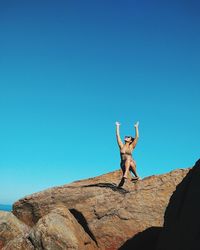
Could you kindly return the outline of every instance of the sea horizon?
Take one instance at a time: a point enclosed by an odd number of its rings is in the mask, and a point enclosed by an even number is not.
[[[10,204],[0,204],[0,211],[11,211],[12,209],[12,205]]]

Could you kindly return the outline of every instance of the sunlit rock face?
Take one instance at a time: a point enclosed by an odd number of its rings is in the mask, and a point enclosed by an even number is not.
[[[74,182],[70,184],[51,188],[28,196],[21,199],[14,204],[12,216],[26,227],[26,230],[20,232],[15,236],[8,237],[0,246],[4,249],[46,249],[50,250],[65,249],[78,249],[82,250],[103,249],[111,250],[120,249],[133,249],[133,245],[139,250],[144,250],[147,245],[149,250],[154,250],[164,222],[164,214],[171,196],[176,189],[176,187],[188,173],[189,169],[179,169],[163,175],[151,176],[133,183],[128,179],[122,187],[118,187],[121,177],[121,171],[117,171],[100,176],[84,180]],[[0,238],[2,240],[1,219],[0,215]],[[10,224],[11,229],[14,226]]]
[[[10,242],[19,236],[21,236],[25,235],[30,231],[30,227],[25,224],[21,221],[15,216],[10,212],[2,211],[0,211],[0,249],[1,249],[7,245]]]

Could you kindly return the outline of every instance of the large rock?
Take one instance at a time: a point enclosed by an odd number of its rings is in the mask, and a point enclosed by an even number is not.
[[[190,171],[180,184],[177,186],[176,190],[172,196],[170,200],[169,204],[166,210],[165,216],[164,227],[160,236],[157,248],[157,250],[200,250],[200,159]]]
[[[52,250],[73,249],[82,250],[80,249],[90,250],[97,249],[97,245],[83,229],[75,219],[71,213],[64,207],[58,207],[53,210],[48,214],[42,217],[33,228],[30,233],[29,238],[36,249],[40,250],[45,249]]]
[[[28,237],[28,233],[27,235],[19,235],[12,240],[11,240],[1,249],[4,250],[35,250],[35,248],[32,244]]]
[[[13,207],[13,213],[21,220],[29,226],[35,226],[31,235],[31,241],[38,247],[50,231],[52,236],[51,241],[56,237],[53,233],[52,221],[56,221],[59,228],[58,220],[62,229],[56,228],[60,236],[59,241],[60,243],[62,238],[69,239],[65,241],[71,242],[74,240],[75,245],[79,244],[73,237],[79,235],[76,232],[78,226],[74,227],[68,224],[70,222],[54,210],[56,206],[61,206],[67,208],[78,222],[82,232],[84,231],[92,242],[89,245],[96,247],[97,244],[100,249],[114,250],[120,248],[124,250],[129,239],[141,239],[136,235],[140,234],[144,235],[142,232],[146,231],[148,236],[153,235],[155,240],[150,244],[154,245],[160,232],[156,229],[163,225],[163,217],[165,210],[170,198],[176,187],[188,173],[189,169],[179,169],[166,174],[148,177],[135,183],[128,180],[122,188],[117,187],[122,173],[118,171],[97,177],[75,182],[71,184],[52,188],[46,190],[26,197],[16,202]],[[68,235],[60,233],[65,227],[68,231]],[[53,244],[45,240],[45,250],[48,244]],[[83,243],[88,241],[83,239]],[[63,248],[54,248],[58,250]],[[82,250],[87,248],[78,248]]]
[[[28,233],[30,229],[29,226],[26,225],[12,214],[11,212],[0,211],[0,249],[2,249],[8,243],[16,237],[20,235],[24,235]]]

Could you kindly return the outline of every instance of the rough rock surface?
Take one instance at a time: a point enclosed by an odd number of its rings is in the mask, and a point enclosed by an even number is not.
[[[48,214],[42,217],[33,228],[29,234],[29,238],[36,249],[60,250],[65,249],[81,249],[90,250],[97,249],[96,243],[87,235],[83,229],[69,211],[69,210],[64,207],[58,207],[53,210]]]
[[[166,174],[148,177],[135,183],[127,181],[121,189],[117,187],[122,173],[118,171],[97,177],[75,182],[71,184],[52,188],[46,190],[26,197],[16,202],[13,207],[13,213],[21,220],[28,225],[33,227],[29,237],[34,245],[41,246],[37,249],[52,249],[47,247],[50,241],[59,235],[57,239],[57,245],[55,249],[64,249],[62,244],[71,244],[73,237],[79,235],[75,230],[82,230],[81,235],[83,235],[83,242],[87,242],[89,236],[90,243],[83,246],[93,246],[95,250],[97,244],[100,249],[114,250],[120,248],[121,249],[127,249],[128,241],[133,238],[140,239],[140,233],[145,231],[148,236],[153,235],[156,242],[159,233],[158,229],[163,225],[163,216],[170,198],[176,187],[188,173],[189,169],[179,169]],[[57,206],[61,206],[67,208],[78,222],[80,228],[73,222],[70,226],[69,212],[65,217],[54,211]],[[56,224],[51,221],[62,221],[60,228],[70,228],[68,235],[62,235],[58,222],[56,229]],[[88,248],[83,248],[78,245],[78,249],[90,249]],[[46,239],[50,233],[52,239]],[[53,234],[55,229],[58,233],[57,235]],[[75,247],[79,244],[74,240]],[[47,244],[42,246],[40,242]],[[62,242],[65,237],[64,243]]]
[[[1,249],[4,250],[35,250],[34,246],[32,244],[28,238],[28,234],[26,235],[20,235],[16,237],[12,240],[11,240]]]
[[[0,211],[0,249],[2,248],[9,242],[19,235],[21,235],[25,234],[29,231],[29,227],[22,222],[17,218],[10,212]]]
[[[168,207],[167,207],[164,220],[165,220],[163,229],[158,242],[157,250],[200,250],[200,160],[198,160],[193,168],[189,172],[183,180],[177,187],[170,200]]]

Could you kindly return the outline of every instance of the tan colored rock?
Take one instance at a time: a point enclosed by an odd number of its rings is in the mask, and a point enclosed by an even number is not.
[[[3,250],[35,250],[34,246],[32,244],[28,238],[28,235],[20,235],[18,236],[12,240],[8,242],[9,243],[5,245],[2,249]]]
[[[62,235],[61,231],[65,228],[69,228],[68,223],[61,215],[52,211],[57,205],[66,207],[74,216],[80,225],[93,241],[97,242],[100,249],[112,250],[117,249],[124,244],[129,239],[141,232],[150,228],[159,227],[163,226],[163,216],[170,197],[176,188],[176,185],[180,183],[190,169],[179,169],[166,174],[149,177],[134,183],[128,180],[122,188],[117,187],[122,173],[118,171],[97,177],[75,182],[71,184],[52,188],[46,190],[26,197],[18,201],[14,205],[14,213],[17,217],[28,225],[33,226],[36,224],[32,237],[32,241],[34,238],[38,240],[43,238],[43,234],[45,238],[50,230],[53,236],[52,221],[56,221],[58,226],[60,221],[62,230],[56,229],[61,237],[69,237],[68,242],[76,235],[76,231],[73,226],[67,236]],[[47,239],[44,244],[49,244]],[[49,227],[43,227],[47,223]],[[74,240],[75,245],[79,243]],[[155,234],[155,241],[157,236]]]
[[[58,207],[52,211],[48,214],[42,217],[33,228],[30,233],[29,238],[34,246],[36,250],[41,250],[45,249],[52,250],[61,250],[66,249],[83,250],[92,250],[97,249],[96,243],[92,240],[75,219],[71,213],[64,207]]]
[[[20,235],[25,234],[29,232],[30,228],[21,221],[10,212],[0,211],[0,249],[1,249],[8,243],[16,237]]]

